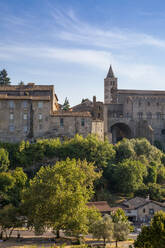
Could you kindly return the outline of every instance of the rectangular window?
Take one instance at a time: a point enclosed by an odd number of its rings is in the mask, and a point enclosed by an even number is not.
[[[152,119],[152,114],[153,113],[149,112],[147,114],[147,119]]]
[[[161,119],[161,112],[158,112],[156,113],[157,119]]]
[[[38,102],[38,108],[41,108],[39,109],[43,108],[43,102],[39,101],[41,102]]]
[[[23,118],[25,120],[27,120],[27,116],[28,117],[26,113],[24,113]]]
[[[28,127],[26,126],[24,126],[24,132],[26,133],[28,129]]]
[[[28,105],[27,101],[23,101],[23,108],[27,108],[28,106]]]
[[[143,113],[141,112],[138,113],[138,118],[141,119],[143,118]]]
[[[10,120],[13,120],[14,118],[14,114],[12,112],[10,115]]]
[[[13,101],[9,101],[9,106],[10,108],[14,108],[14,102]]]
[[[10,125],[9,127],[9,131],[12,132],[14,132],[14,125]]]
[[[150,215],[154,215],[154,209],[149,209],[149,213]]]
[[[64,126],[64,122],[63,118],[60,118],[60,127],[63,127]]]
[[[81,126],[85,127],[83,126],[85,126],[85,121],[83,117],[81,120]]]
[[[38,117],[39,120],[42,120],[42,114],[39,114]]]

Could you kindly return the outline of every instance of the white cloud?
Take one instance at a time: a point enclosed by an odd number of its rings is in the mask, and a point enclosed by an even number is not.
[[[148,34],[135,32],[127,29],[122,29],[111,27],[107,30],[96,27],[85,22],[80,21],[76,16],[73,10],[69,10],[68,12],[65,12],[54,9],[52,15],[55,21],[61,28],[57,34],[60,39],[70,41],[89,46],[96,46],[104,48],[117,48],[119,49],[124,48],[128,48],[147,45],[148,46],[152,46],[161,48],[165,48],[165,40],[154,37]]]

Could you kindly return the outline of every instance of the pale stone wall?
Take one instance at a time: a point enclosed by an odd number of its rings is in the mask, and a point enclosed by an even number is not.
[[[152,143],[155,141],[160,141],[165,148],[165,91],[157,91],[135,90],[122,90],[117,88],[117,79],[112,72],[111,74],[108,74],[104,81],[104,122],[105,136],[109,137],[109,142],[113,141],[112,126],[118,123],[122,123],[126,125],[130,128],[131,132],[131,137],[145,137]],[[123,131],[121,129],[121,134]],[[164,129],[164,134],[162,133]]]
[[[99,139],[103,141],[104,139],[104,122],[103,121],[95,120],[97,121],[92,121],[92,129],[91,133],[94,134],[96,134],[99,138]]]
[[[150,203],[143,205],[145,206],[140,207],[137,209],[137,213],[138,219],[142,221],[143,220],[152,218],[154,214],[152,214],[150,213],[150,209],[153,209],[154,211],[154,213],[161,210],[164,210],[164,208],[163,208],[157,204],[156,204],[153,202],[148,202]]]

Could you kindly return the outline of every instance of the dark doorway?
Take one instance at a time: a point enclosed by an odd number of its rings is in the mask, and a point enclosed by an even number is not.
[[[114,124],[111,128],[112,137],[112,141],[114,144],[123,139],[124,138],[131,138],[131,130],[128,125],[127,125],[123,123],[118,123]]]

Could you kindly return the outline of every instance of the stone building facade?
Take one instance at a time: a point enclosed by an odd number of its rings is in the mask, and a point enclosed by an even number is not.
[[[115,143],[120,140],[124,137],[128,138],[141,137],[145,137],[152,143],[155,141],[160,141],[165,147],[165,91],[157,91],[135,90],[130,90],[118,89],[118,80],[115,76],[113,72],[111,65],[110,67],[107,76],[104,80],[104,125],[105,135],[109,137],[110,142]]]
[[[94,133],[98,135],[101,139],[104,139],[103,107],[102,103],[102,114],[100,114],[99,109],[99,103],[95,102],[91,104],[91,108],[87,111],[61,111],[58,104],[58,99],[54,91],[54,85],[36,85],[33,83],[29,83],[28,85],[10,86],[0,86],[0,141],[7,142],[18,142],[22,140],[34,140],[38,138],[68,137],[72,137],[78,133],[85,137],[90,133]]]
[[[30,83],[26,85],[8,86],[0,86],[0,141],[13,142],[17,142],[23,140],[34,140],[38,138],[71,137],[78,133],[84,136],[84,137],[91,133],[97,134],[102,141],[106,135],[111,143],[115,143],[123,138],[146,137],[150,142],[159,141],[165,148],[165,91],[128,90],[118,89],[118,80],[114,75],[111,65],[104,81],[104,102],[96,101],[96,97],[93,97],[93,101],[86,99],[82,100],[81,104],[74,106],[68,111],[62,111],[58,103],[58,99],[54,91],[54,85],[37,85]]]

